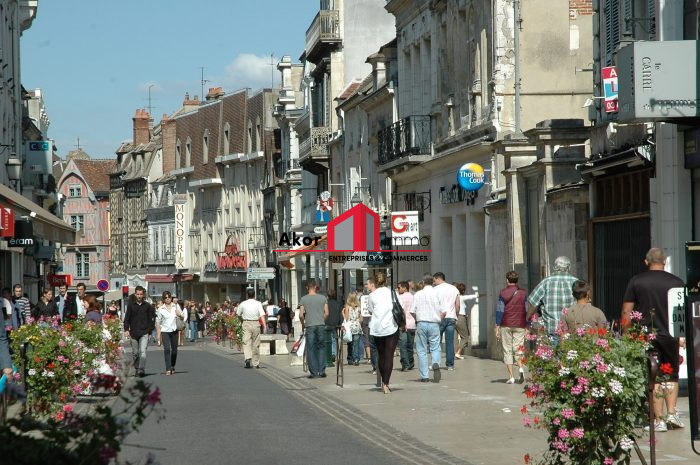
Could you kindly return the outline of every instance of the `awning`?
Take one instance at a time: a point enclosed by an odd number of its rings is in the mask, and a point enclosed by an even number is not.
[[[0,205],[14,210],[20,215],[29,216],[32,212],[36,213],[32,220],[34,235],[41,239],[66,244],[71,244],[75,243],[75,230],[63,220],[55,216],[47,210],[6,186],[0,184]]]

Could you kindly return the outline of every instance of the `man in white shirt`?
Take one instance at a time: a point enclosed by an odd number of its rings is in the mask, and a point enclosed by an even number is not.
[[[269,301],[262,304],[266,308],[267,316],[267,327],[268,333],[273,334],[277,334],[277,327],[278,319],[277,315],[279,311],[279,307],[273,303],[269,303]]]
[[[264,320],[266,316],[261,302],[255,299],[255,290],[248,288],[246,294],[248,299],[240,304],[236,310],[236,314],[243,320],[242,324],[243,332],[243,348],[245,360],[245,367],[248,368],[254,367],[259,369],[260,359],[260,355],[259,348],[261,340],[260,335],[261,329],[259,321],[262,316]]]
[[[77,313],[78,317],[86,315],[88,305],[86,301],[84,300],[86,296],[86,285],[83,283],[78,283],[76,287],[77,291],[76,301]]]
[[[433,285],[434,277],[427,273],[417,285],[418,290],[415,294],[411,311],[416,321],[416,349],[420,378],[420,382],[428,382],[428,347],[432,356],[433,381],[439,383],[441,378],[440,367],[441,354],[440,335],[440,324],[445,315],[437,293]]]
[[[437,272],[433,275],[435,287],[435,290],[441,303],[442,310],[445,314],[441,327],[441,340],[444,333],[445,337],[446,366],[448,371],[454,370],[455,351],[454,342],[455,327],[460,304],[459,299],[460,294],[458,289],[452,284],[445,282],[445,275],[441,272]]]

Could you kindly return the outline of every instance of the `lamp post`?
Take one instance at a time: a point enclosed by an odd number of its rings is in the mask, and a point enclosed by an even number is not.
[[[22,164],[21,160],[17,157],[16,153],[12,152],[6,162],[5,165],[8,177],[9,180],[13,183],[13,187],[16,192],[17,189],[17,184],[21,177],[21,172]]]

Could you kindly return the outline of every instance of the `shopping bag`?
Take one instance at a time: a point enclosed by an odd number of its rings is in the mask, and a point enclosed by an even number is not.
[[[345,320],[342,324],[342,338],[343,342],[350,343],[352,342],[353,338],[353,336],[351,330],[349,321]]]
[[[304,353],[305,345],[305,336],[303,333],[298,340],[293,344],[292,348],[291,353],[299,355]]]

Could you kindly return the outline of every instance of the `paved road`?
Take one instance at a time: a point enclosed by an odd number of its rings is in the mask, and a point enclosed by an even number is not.
[[[244,464],[277,464],[302,463],[306,464],[363,465],[402,464],[406,461],[345,426],[338,420],[312,407],[299,397],[299,389],[292,386],[283,387],[269,378],[273,368],[243,369],[241,356],[223,356],[190,346],[180,351],[176,375],[167,377],[163,374],[164,364],[161,351],[157,349],[149,350],[146,380],[160,387],[166,418],[158,424],[154,418],[149,418],[140,433],[129,436],[126,442],[165,449],[153,451],[162,465]],[[125,446],[121,458],[138,464],[148,452],[143,449]],[[301,394],[307,399],[315,394],[310,390]],[[385,437],[380,442],[392,442],[392,437]]]

